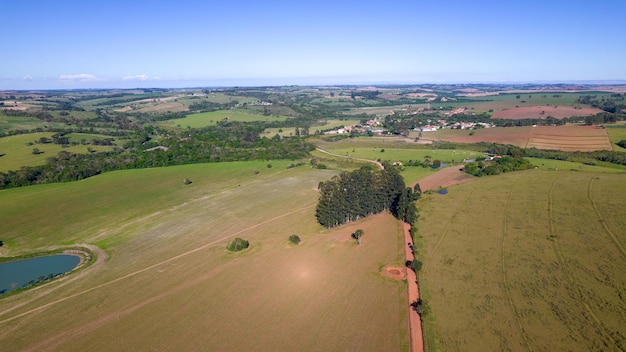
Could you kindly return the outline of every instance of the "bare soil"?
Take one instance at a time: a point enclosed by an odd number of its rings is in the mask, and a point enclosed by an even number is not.
[[[471,179],[473,177],[459,170],[463,167],[461,166],[451,166],[440,170],[435,173],[425,177],[421,179],[417,182],[415,182],[419,184],[422,191],[433,190],[440,188],[446,187],[461,183]],[[415,183],[410,186],[414,187]]]

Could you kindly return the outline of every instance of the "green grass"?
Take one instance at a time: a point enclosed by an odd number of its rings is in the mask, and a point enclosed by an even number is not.
[[[545,170],[554,170],[573,171],[597,173],[626,173],[626,166],[615,164],[603,163],[598,161],[593,163],[597,165],[590,165],[578,162],[573,162],[550,159],[534,158],[528,158],[533,165],[537,166],[537,168]]]
[[[617,174],[562,171],[527,170],[494,177],[484,177],[450,188],[446,196],[434,194],[426,195],[419,201],[420,217],[418,224],[418,255],[424,263],[420,276],[420,292],[429,309],[424,325],[426,347],[430,351],[466,350],[471,351],[518,350],[619,350],[624,343],[623,330],[626,288],[626,273],[624,269],[626,236],[623,230],[626,226],[622,205],[626,200],[625,176]]]
[[[378,147],[374,148],[334,148],[326,145],[326,149],[340,155],[373,160],[388,160],[392,162],[401,161],[405,163],[410,160],[422,162],[426,156],[430,156],[432,160],[438,159],[444,162],[451,162],[458,163],[465,159],[470,159],[484,155],[480,152],[461,150],[437,149],[406,149]]]
[[[315,221],[316,185],[337,172],[306,167],[285,168],[290,162],[272,162],[272,169],[266,168],[267,162],[219,163],[112,172],[77,182],[35,186],[0,191],[0,232],[6,245],[0,249],[3,256],[23,254],[60,244],[89,243],[101,245],[110,256],[107,261],[57,281],[0,300],[0,343],[12,350],[41,349],[75,350],[88,348],[92,350],[169,349],[240,351],[296,351],[309,350],[408,351],[406,283],[383,277],[379,272],[385,265],[402,265],[403,240],[400,223],[387,213],[368,218],[331,231],[322,229]],[[250,247],[238,253],[228,252],[225,247],[229,240],[239,236],[250,241]],[[364,230],[363,243],[358,247],[349,235],[358,227]],[[303,241],[297,246],[290,246],[285,240],[295,232]],[[183,178],[188,178],[194,183],[184,186]]]
[[[70,133],[64,136],[68,137],[71,142],[76,142],[80,143],[83,139],[87,142],[89,143],[92,139],[105,140],[103,139],[116,138],[106,135],[95,134],[83,133]]]
[[[242,110],[235,110],[231,111],[233,112],[224,110],[218,111],[192,114],[188,115],[184,118],[165,121],[160,124],[165,126],[185,128],[189,127],[194,128],[199,128],[214,125],[226,118],[230,121],[248,122],[255,121],[284,121],[286,118],[269,117],[258,115],[250,114]]]
[[[17,170],[24,166],[35,166],[45,164],[46,159],[55,156],[61,151],[65,151],[73,153],[88,153],[88,148],[98,151],[104,151],[113,149],[109,146],[99,146],[83,145],[71,146],[64,148],[60,145],[51,143],[43,144],[37,144],[27,145],[33,143],[43,137],[51,138],[54,133],[46,132],[37,133],[18,135],[0,138],[0,154],[6,154],[0,157],[0,171]],[[34,148],[40,149],[41,154],[32,154]]]
[[[347,126],[357,124],[361,121],[358,120],[325,120],[326,124],[322,125],[314,125],[309,128],[309,133],[312,134],[317,130],[321,130],[332,129],[341,126]],[[284,127],[282,128],[266,128],[264,131],[264,135],[269,138],[277,134],[281,136],[295,136],[295,127]],[[279,131],[282,130],[282,132]]]
[[[42,121],[34,117],[7,116],[5,116],[0,110],[0,132],[8,132],[12,130],[30,130],[34,129],[43,125]]]
[[[617,145],[617,141],[618,142],[622,140],[626,140],[626,124],[622,123],[616,124],[606,125],[608,135],[614,149],[612,150],[625,152],[626,148],[623,148]]]
[[[60,111],[51,111],[50,113],[54,116],[58,118],[59,117],[68,118],[73,117],[78,119],[82,119],[86,120],[91,119],[95,119],[97,116],[95,112],[91,111],[65,111],[70,115],[66,116],[62,116]]]
[[[515,93],[490,96],[466,98],[470,101],[455,102],[455,101],[442,102],[432,102],[430,107],[437,109],[440,107],[465,108],[472,109],[476,112],[486,112],[491,109],[495,111],[513,108],[516,106],[534,106],[538,105],[565,106],[585,106],[587,105],[575,103],[580,96],[589,95],[610,95],[607,93],[596,93],[592,92],[578,93],[548,92],[539,92],[537,93]],[[560,95],[560,97],[553,97],[553,95]],[[519,95],[519,100],[515,97]]]

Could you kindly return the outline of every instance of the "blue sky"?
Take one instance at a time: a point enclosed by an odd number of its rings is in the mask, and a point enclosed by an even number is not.
[[[497,1],[366,1],[238,1],[135,1],[131,0],[83,1],[3,0],[0,27],[2,51],[0,62],[0,89],[128,88],[135,87],[243,86],[250,85],[478,82],[516,82],[626,79],[626,0],[566,1],[557,0]]]

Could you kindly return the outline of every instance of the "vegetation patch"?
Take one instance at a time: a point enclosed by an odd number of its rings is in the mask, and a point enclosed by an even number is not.
[[[226,248],[230,251],[235,252],[240,251],[249,247],[249,241],[245,240],[241,238],[236,238],[231,241],[228,244]]]

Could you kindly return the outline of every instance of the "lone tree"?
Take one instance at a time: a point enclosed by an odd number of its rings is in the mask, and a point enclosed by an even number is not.
[[[352,234],[352,238],[354,238],[357,242],[357,244],[361,244],[361,240],[360,239],[364,233],[362,229],[358,229]]]
[[[289,242],[293,244],[298,245],[301,241],[301,240],[298,235],[292,234],[294,235],[289,236]]]
[[[227,250],[235,252],[240,251],[249,247],[249,243],[248,241],[241,238],[234,238],[227,246]]]

